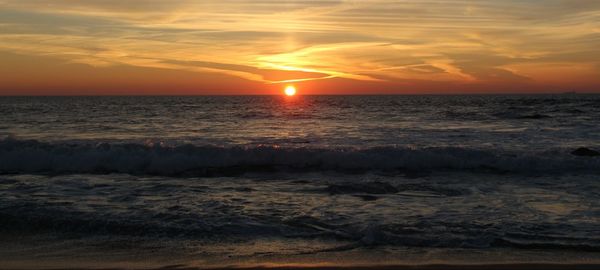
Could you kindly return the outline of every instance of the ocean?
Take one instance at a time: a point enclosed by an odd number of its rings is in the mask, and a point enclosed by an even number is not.
[[[600,156],[594,156],[600,149],[600,95],[569,94],[561,95],[361,96],[294,96],[68,97],[0,97],[0,258],[8,265],[44,267],[85,266],[155,266],[178,265],[223,266],[281,262],[304,263],[397,264],[531,262],[577,263],[600,262]]]

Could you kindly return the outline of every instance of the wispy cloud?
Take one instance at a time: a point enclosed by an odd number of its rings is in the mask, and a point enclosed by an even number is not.
[[[570,84],[584,80],[587,87],[600,86],[600,0],[574,0],[476,1],[458,0],[438,1],[428,0],[316,1],[310,0],[292,1],[256,0],[213,1],[163,0],[134,1],[92,0],[85,1],[47,0],[0,0],[0,50],[26,55],[52,56],[65,62],[82,63],[99,68],[122,65],[208,73],[218,73],[266,84],[329,80],[335,78],[367,82],[394,84],[426,82],[464,84]],[[548,79],[546,74],[569,74],[558,79]]]

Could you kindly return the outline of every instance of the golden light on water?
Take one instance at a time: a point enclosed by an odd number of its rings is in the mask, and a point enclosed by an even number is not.
[[[290,96],[295,96],[297,91],[295,87],[290,85],[291,86],[287,86],[284,91],[285,95]]]

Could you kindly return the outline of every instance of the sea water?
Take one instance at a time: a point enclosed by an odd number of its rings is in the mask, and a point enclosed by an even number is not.
[[[571,152],[581,147],[600,151],[600,95],[485,95],[477,96],[294,96],[106,97],[0,97],[0,258],[9,261],[47,262],[84,261],[118,261],[135,262],[152,260],[224,265],[242,261],[269,261],[279,257],[290,263],[311,255],[314,262],[365,255],[362,263],[408,262],[417,264],[461,258],[465,261],[521,261],[588,262],[600,259],[600,157],[575,155]]]

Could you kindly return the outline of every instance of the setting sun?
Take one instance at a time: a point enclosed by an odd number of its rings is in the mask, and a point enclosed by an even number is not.
[[[294,96],[296,93],[296,88],[293,86],[287,86],[284,91],[285,93],[285,95],[290,96]]]

